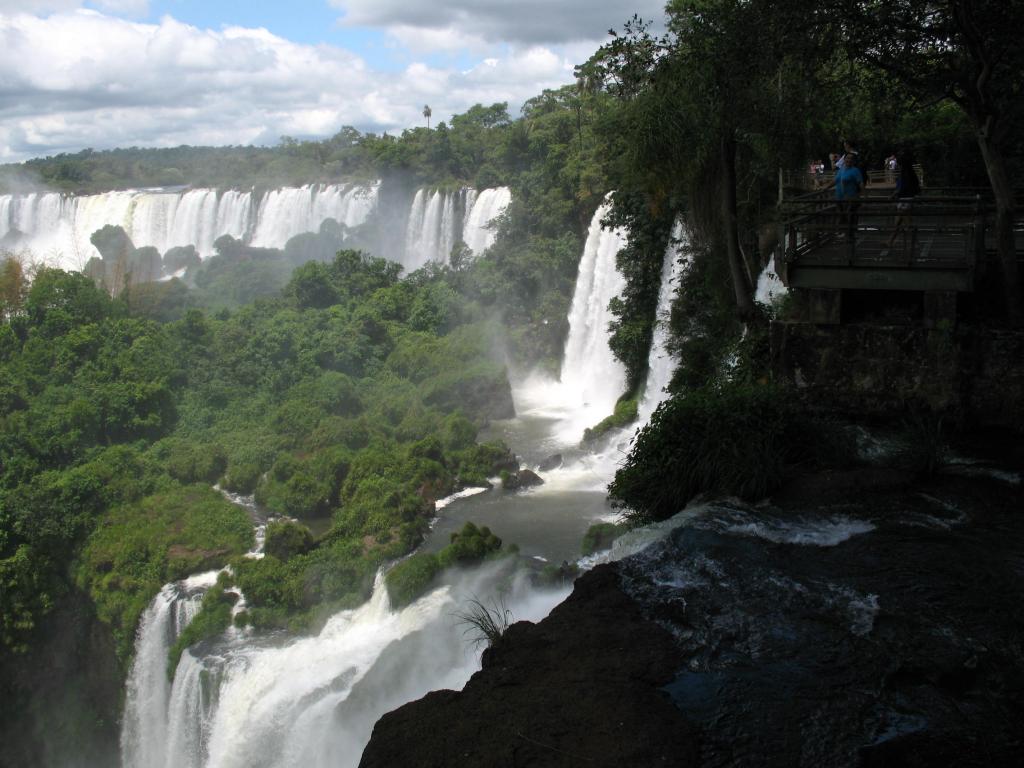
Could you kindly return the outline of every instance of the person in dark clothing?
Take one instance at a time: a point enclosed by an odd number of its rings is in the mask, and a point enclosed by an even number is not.
[[[900,231],[909,227],[911,222],[911,212],[913,200],[921,193],[921,184],[914,168],[915,161],[912,151],[905,149],[897,155],[899,174],[896,189],[891,198],[897,200],[897,214],[894,229],[888,243],[891,248]]]

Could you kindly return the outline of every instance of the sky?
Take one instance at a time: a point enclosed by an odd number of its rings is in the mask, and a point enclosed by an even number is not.
[[[275,144],[283,136],[324,139],[348,124],[362,131],[394,133],[424,124],[423,106],[430,105],[433,125],[478,103],[507,102],[514,116],[527,98],[573,81],[573,67],[586,59],[634,14],[660,22],[664,0],[467,0],[39,0],[0,0],[0,163],[82,150],[134,146]]]

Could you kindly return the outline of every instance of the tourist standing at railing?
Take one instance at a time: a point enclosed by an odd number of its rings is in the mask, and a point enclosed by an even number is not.
[[[900,230],[909,227],[911,220],[911,212],[913,199],[921,193],[921,186],[920,181],[914,168],[915,160],[912,150],[904,149],[899,152],[898,159],[899,174],[896,189],[890,199],[897,199],[897,214],[894,229],[888,243],[891,248]]]
[[[836,170],[835,177],[831,185],[835,187],[835,197],[838,210],[840,214],[840,221],[845,227],[848,239],[853,240],[857,224],[857,212],[860,194],[864,186],[864,177],[858,165],[856,151],[849,151],[844,155],[842,166]]]

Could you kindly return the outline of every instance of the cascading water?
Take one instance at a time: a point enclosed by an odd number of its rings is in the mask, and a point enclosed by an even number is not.
[[[625,368],[615,358],[609,346],[608,324],[612,318],[608,306],[611,299],[617,296],[625,286],[624,278],[616,269],[615,257],[628,240],[625,230],[607,230],[602,227],[600,220],[610,212],[610,203],[605,203],[598,210],[591,224],[579,270],[569,321],[570,326],[560,378],[563,387],[587,409],[596,414],[609,415],[625,388]]]
[[[376,720],[384,713],[437,688],[460,688],[479,665],[478,657],[466,643],[462,627],[453,615],[468,596],[489,594],[504,578],[493,565],[457,577],[457,581],[435,590],[401,611],[391,610],[380,574],[370,600],[360,607],[333,615],[317,635],[299,638],[230,628],[223,636],[184,651],[169,689],[164,676],[169,639],[153,640],[158,621],[147,618],[140,630],[137,664],[148,658],[154,696],[129,695],[123,742],[125,766],[201,768],[303,766],[355,766]],[[600,229],[605,206],[595,216],[580,269],[567,349],[573,351],[563,370],[563,381],[549,383],[563,398],[554,416],[516,418],[515,424],[531,421],[546,434],[534,451],[565,443],[558,434],[567,419],[585,425],[595,411],[581,405],[580,388],[585,388],[606,416],[624,385],[624,371],[602,348],[607,346],[608,301],[623,285],[614,267],[615,255],[626,240],[623,232]],[[586,526],[609,515],[602,488],[610,474],[606,465],[595,471],[599,483],[558,483],[559,470],[547,475],[553,480],[527,497],[487,491],[440,502],[446,515],[424,547],[449,539],[444,527],[460,517],[490,523],[480,515],[489,505],[518,503],[538,542],[551,547],[549,560],[575,551]],[[505,599],[516,619],[539,620],[564,598],[567,590],[536,592],[520,577]],[[535,545],[527,538],[495,528],[510,542],[524,542],[529,556]],[[159,614],[173,585],[169,585],[150,609]],[[419,206],[425,217],[432,193],[422,192]],[[568,462],[565,477],[578,477],[577,462]],[[535,508],[537,521],[522,507]],[[145,729],[134,724],[144,721],[153,725]],[[582,420],[576,413],[589,410]]]
[[[773,254],[767,265],[758,277],[755,293],[755,299],[758,303],[770,306],[788,293],[788,288],[782,282],[776,270],[775,255]]]
[[[127,683],[124,721],[122,725],[121,746],[124,765],[142,768],[162,768],[175,764],[168,760],[168,705],[171,694],[167,673],[168,651],[198,611],[203,595],[216,581],[218,571],[210,571],[165,586],[144,613],[138,629],[134,659]]]
[[[668,317],[678,281],[689,265],[690,258],[688,238],[681,222],[676,222],[671,233],[672,240],[666,251],[662,271],[653,337],[648,359],[648,374],[644,391],[638,404],[638,423],[644,426],[665,395],[664,389],[668,384],[677,365],[666,348],[669,336]]]
[[[477,256],[494,243],[495,234],[490,225],[507,207],[511,199],[511,192],[506,186],[478,192],[470,187],[455,192],[421,189],[417,191],[412,202],[407,220],[404,252],[402,263],[408,273],[420,268],[431,261],[443,264],[449,263],[451,251],[457,240],[461,239]]]
[[[200,189],[177,192],[155,191],[123,191],[76,197],[55,193],[35,193],[24,195],[0,195],[0,245],[8,249],[29,251],[35,258],[66,269],[81,270],[89,259],[99,254],[90,241],[91,234],[106,225],[122,226],[136,247],[152,246],[162,253],[175,246],[194,245],[202,257],[213,255],[215,239],[226,234],[241,240],[251,236],[254,246],[282,248],[290,237],[305,232],[316,232],[324,220],[330,217],[350,228],[364,223],[376,204],[379,183],[368,185],[310,185],[269,191],[261,197],[251,191]]]
[[[625,367],[615,359],[608,345],[609,302],[624,288],[624,279],[616,269],[615,256],[627,241],[627,233],[620,229],[603,229],[600,220],[610,212],[610,203],[606,202],[594,214],[580,263],[569,318],[569,329],[559,381],[554,381],[542,376],[532,376],[512,388],[518,414],[553,422],[546,448],[561,450],[578,444],[586,428],[593,426],[613,412],[616,402],[626,389]]]
[[[462,239],[475,255],[480,255],[495,242],[496,233],[491,227],[492,222],[503,213],[511,201],[511,192],[507,186],[484,190],[478,194],[474,190],[470,190],[466,200],[466,213],[462,235]]]
[[[124,742],[124,766],[203,768],[294,766],[355,766],[376,720],[385,712],[440,687],[460,688],[479,665],[478,658],[466,642],[455,614],[466,597],[494,588],[495,575],[484,570],[434,591],[399,612],[391,610],[381,574],[370,600],[359,608],[335,613],[316,636],[288,639],[229,629],[222,638],[204,644],[198,657],[187,649],[182,655],[168,700],[164,681],[162,690],[166,726],[145,731],[150,740],[140,744],[134,729]],[[519,579],[507,600],[517,619],[539,620],[565,597],[565,590],[537,593]],[[133,721],[139,716],[128,711],[125,722]]]
[[[322,222],[330,217],[349,228],[364,222],[376,203],[379,184],[369,186],[309,185],[299,188],[284,188],[268,192],[260,202],[252,242],[256,247],[283,248],[290,237],[307,232],[317,232]]]

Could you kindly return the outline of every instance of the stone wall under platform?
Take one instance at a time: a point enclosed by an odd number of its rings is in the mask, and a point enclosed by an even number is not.
[[[857,417],[884,417],[904,411],[910,405],[957,412],[973,425],[1024,431],[1024,332],[963,325],[953,330],[867,324],[833,325],[774,322],[770,331],[773,380],[791,387],[806,404],[813,409]]]

